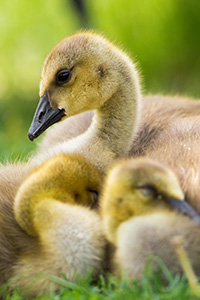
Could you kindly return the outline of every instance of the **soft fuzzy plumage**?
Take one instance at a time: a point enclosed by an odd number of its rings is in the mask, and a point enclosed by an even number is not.
[[[130,141],[134,132],[137,127],[140,114],[140,86],[137,72],[134,65],[127,55],[101,36],[89,32],[85,33],[80,33],[67,38],[54,47],[45,60],[41,76],[40,91],[40,97],[47,96],[52,109],[63,109],[67,118],[68,117],[90,110],[97,109],[91,125],[87,131],[76,138],[60,143],[39,155],[34,159],[34,163],[39,164],[45,160],[57,154],[73,152],[79,153],[85,157],[102,172],[111,163],[117,158],[125,156],[130,146]],[[44,121],[45,125],[47,112],[39,109],[36,114],[34,119],[37,126],[31,126],[29,134],[33,140],[34,134]],[[71,73],[71,79],[66,83],[58,82],[57,76],[63,70],[69,70]]]
[[[102,233],[99,216],[87,206],[92,204],[93,200],[92,193],[99,190],[101,182],[101,178],[97,171],[81,157],[72,154],[55,157],[35,171],[31,171],[27,165],[23,166],[19,165],[1,167],[0,172],[1,176],[0,181],[1,188],[0,197],[0,286],[9,280],[13,280],[9,283],[10,290],[18,285],[24,294],[32,297],[41,294],[45,294],[58,287],[56,283],[48,279],[48,275],[60,276],[64,273],[68,279],[74,281],[85,274],[88,269],[93,269],[94,274],[98,274],[103,269],[105,254],[105,241]],[[20,190],[16,190],[21,183]],[[28,176],[24,176],[31,172]]]
[[[97,108],[91,125],[85,134],[81,135],[74,139],[70,138],[83,132],[90,124],[93,113],[88,112],[57,124],[53,130],[49,132],[41,145],[39,159],[44,159],[55,154],[70,151],[80,152],[102,171],[108,165],[117,158],[129,156],[147,156],[171,168],[178,177],[187,200],[200,212],[199,188],[200,184],[200,174],[199,170],[200,162],[198,152],[200,141],[200,105],[198,101],[176,97],[152,96],[145,97],[141,101],[137,75],[133,65],[126,55],[100,36],[89,33],[81,33],[63,40],[51,51],[44,63],[40,91],[41,97],[45,92],[49,93],[50,102],[53,107],[65,108],[67,116],[73,115],[82,111]],[[63,86],[56,86],[55,81],[56,71],[73,65],[76,69],[71,82]],[[105,71],[102,76],[98,77],[99,73],[94,71],[98,69],[97,65],[102,67]],[[140,114],[140,105],[142,101],[142,109]]]
[[[185,194],[186,200],[200,213],[200,160],[199,156],[200,138],[200,102],[197,100],[193,100],[185,98],[161,96],[146,96],[142,101],[142,109],[139,127],[136,133],[136,137],[132,139],[131,149],[127,156],[130,157],[147,156],[155,160],[172,169],[179,179],[181,186]],[[73,128],[78,129],[77,134],[79,130],[77,126],[81,126],[87,127],[92,117],[92,112],[86,114],[82,114],[79,121],[79,116],[74,117],[69,120],[65,120],[57,124],[47,132],[39,149],[40,152],[47,151],[47,147],[58,143],[65,139],[72,138],[68,134],[67,130],[71,131]]]
[[[109,171],[100,201],[102,218],[104,231],[106,236],[116,247],[115,263],[117,267],[115,271],[121,276],[128,276],[132,278],[142,277],[145,267],[147,261],[153,256],[159,257],[167,266],[173,272],[181,274],[182,270],[170,241],[174,236],[179,235],[183,236],[184,245],[191,259],[192,264],[199,276],[200,272],[200,254],[199,250],[200,242],[200,227],[196,220],[178,213],[172,209],[171,203],[179,203],[178,206],[185,205],[183,198],[183,193],[176,177],[170,170],[155,162],[146,158],[137,158],[118,163]],[[158,266],[158,259],[154,264],[155,271]],[[188,213],[190,209],[187,203]],[[199,216],[197,216],[199,223]]]

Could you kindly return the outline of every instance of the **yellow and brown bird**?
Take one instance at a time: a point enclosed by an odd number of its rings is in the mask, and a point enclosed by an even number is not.
[[[199,275],[200,273],[200,254],[199,250],[200,244],[200,216],[189,204],[184,201],[184,195],[177,178],[171,170],[148,158],[138,158],[120,162],[113,166],[108,173],[103,190],[100,202],[103,227],[107,239],[116,246],[115,262],[118,267],[117,270],[121,276],[127,275],[131,278],[142,277],[147,260],[152,256],[156,256],[162,259],[163,261],[171,271],[181,273],[182,270],[170,241],[174,235],[180,235],[183,237],[184,245],[188,253],[194,268]]]
[[[48,278],[50,276],[62,276],[63,273],[70,281],[76,281],[79,277],[84,276],[89,269],[93,270],[93,274],[99,274],[103,268],[105,255],[105,240],[103,235],[99,215],[90,207],[96,205],[96,198],[101,185],[101,177],[97,170],[93,167],[82,157],[76,154],[64,154],[55,157],[45,163],[29,175],[22,183],[17,192],[15,197],[7,199],[7,201],[1,200],[0,211],[0,286],[5,282],[10,281],[9,285],[10,289],[18,286],[22,292],[31,297],[41,294],[48,294],[51,290],[59,288],[57,284]]]
[[[200,171],[200,160],[199,156],[200,138],[200,102],[179,97],[165,97],[161,95],[155,96],[141,97],[139,77],[135,65],[126,54],[102,36],[91,32],[81,32],[64,39],[52,49],[45,60],[42,71],[40,86],[40,101],[29,132],[29,136],[32,141],[56,121],[63,120],[43,143],[43,151],[33,159],[33,165],[39,165],[50,157],[62,153],[76,152],[82,155],[102,172],[116,159],[123,157],[130,157],[147,156],[172,169],[178,178],[187,201],[200,213]],[[90,110],[95,110],[95,112],[75,117],[73,122],[73,116]]]

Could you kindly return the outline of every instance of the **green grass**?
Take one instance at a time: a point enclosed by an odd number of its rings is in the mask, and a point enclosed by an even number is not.
[[[95,281],[91,279],[91,277],[86,276],[86,278],[78,282],[77,284],[71,283],[65,279],[61,279],[53,277],[50,279],[60,284],[60,290],[56,293],[52,292],[49,296],[37,295],[39,296],[33,299],[47,300],[101,300],[105,299],[116,300],[126,300],[131,299],[140,300],[194,300],[198,298],[193,295],[184,276],[172,276],[165,268],[165,273],[167,273],[167,279],[165,283],[162,282],[160,274],[149,275],[145,275],[142,281],[131,281],[125,280],[121,281],[110,275],[107,279],[102,275]],[[16,289],[12,295],[7,295],[6,300],[24,300],[27,298],[20,296],[20,291]]]

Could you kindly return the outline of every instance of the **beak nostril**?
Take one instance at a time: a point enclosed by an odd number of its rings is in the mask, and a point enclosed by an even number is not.
[[[45,114],[45,112],[43,111],[41,111],[38,117],[38,121],[41,122],[42,119]]]

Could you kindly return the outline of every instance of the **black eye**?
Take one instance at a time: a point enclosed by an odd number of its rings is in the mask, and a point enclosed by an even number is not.
[[[71,78],[71,71],[69,70],[64,70],[60,72],[59,72],[57,76],[57,82],[60,83],[64,83],[68,82]]]
[[[146,186],[142,186],[138,187],[138,188],[142,194],[142,195],[146,197],[157,198],[158,194],[158,192],[155,187],[154,187],[150,185],[144,185]]]

